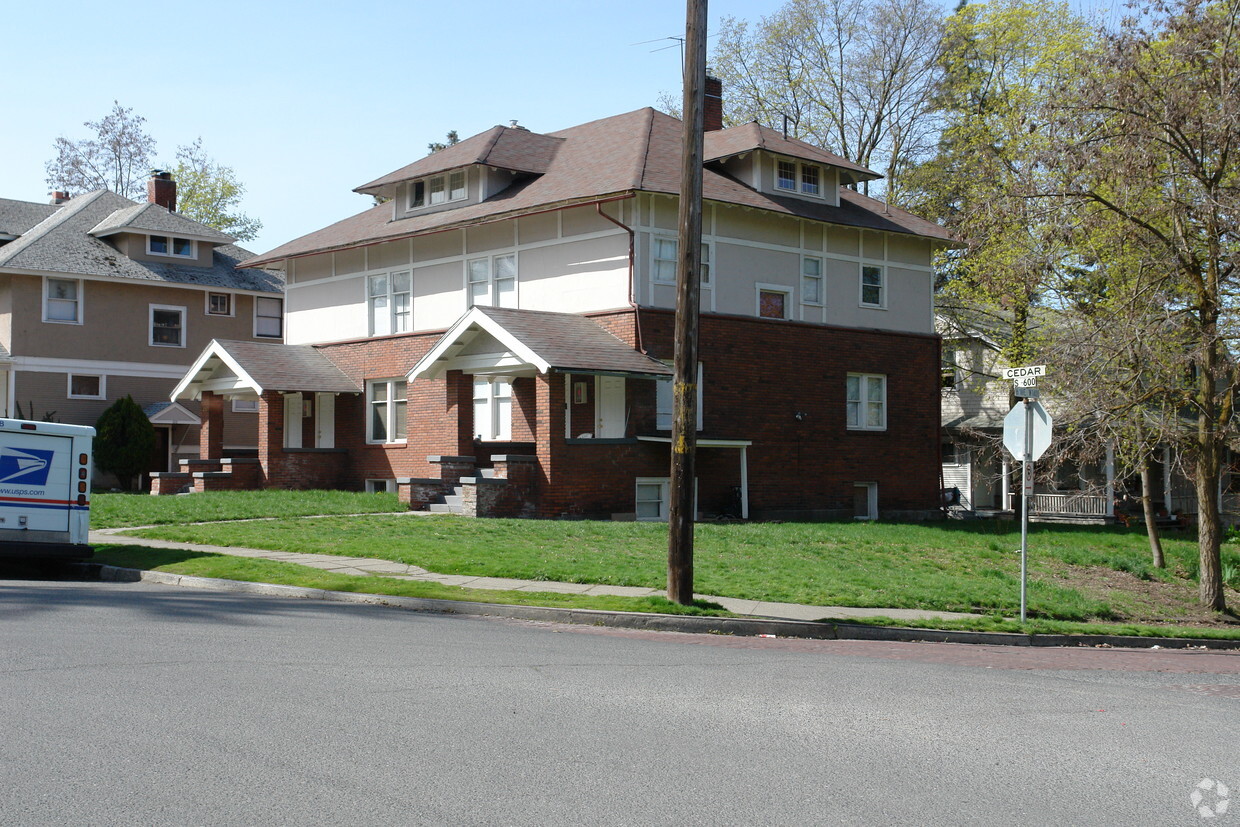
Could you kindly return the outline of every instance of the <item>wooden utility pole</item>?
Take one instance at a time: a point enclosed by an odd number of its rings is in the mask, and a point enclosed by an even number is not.
[[[693,555],[695,504],[695,475],[698,339],[700,292],[704,94],[706,67],[707,0],[687,0],[685,52],[683,78],[683,104],[682,171],[680,188],[676,314],[675,326],[668,563],[668,599],[686,606],[693,601]]]

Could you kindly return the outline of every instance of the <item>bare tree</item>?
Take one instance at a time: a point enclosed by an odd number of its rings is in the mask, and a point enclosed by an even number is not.
[[[927,0],[790,0],[773,15],[754,24],[726,17],[711,65],[725,86],[725,121],[730,125],[754,120],[822,146],[852,161],[885,173],[886,199],[903,204],[905,171],[933,148],[938,126],[933,98],[939,74],[938,60],[943,28],[941,7]]]
[[[83,125],[94,131],[94,137],[72,141],[62,136],[55,140],[55,157],[46,163],[47,183],[51,188],[79,194],[105,188],[129,198],[142,197],[155,148],[155,141],[144,129],[145,119],[115,101],[111,112],[98,121],[86,121]]]

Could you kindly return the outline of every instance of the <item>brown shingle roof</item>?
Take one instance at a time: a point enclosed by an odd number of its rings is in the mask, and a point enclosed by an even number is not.
[[[280,246],[255,259],[250,266],[260,266],[285,259],[420,235],[578,203],[592,203],[641,191],[675,194],[679,193],[681,121],[655,110],[646,108],[541,136],[559,141],[544,173],[516,183],[481,203],[393,220],[391,204],[381,205]],[[843,205],[837,207],[760,192],[716,170],[707,167],[703,175],[704,199],[831,223],[914,234],[950,242],[953,238],[942,227],[847,190],[841,190]],[[439,156],[470,144],[460,155],[445,159],[452,166],[483,151],[487,136],[496,137],[491,130],[431,156],[377,181],[395,181],[415,170],[415,176],[447,167]],[[752,144],[754,135],[739,126],[737,146]],[[797,141],[786,154],[804,156],[809,145]],[[849,163],[817,149],[821,155],[836,158],[836,165]],[[717,139],[726,145],[731,138]],[[441,166],[418,166],[426,162]]]
[[[295,345],[225,340],[216,343],[231,356],[263,390],[299,392],[304,391],[313,392],[356,393],[363,390],[317,349],[309,345]]]
[[[789,138],[774,130],[753,122],[731,128],[707,132],[704,136],[704,159],[706,163],[756,150],[761,150],[836,167],[852,173],[852,178],[857,181],[881,178],[880,174],[799,139]]]
[[[672,370],[661,362],[639,352],[589,318],[575,314],[492,307],[477,307],[478,311],[488,316],[555,369],[594,372],[671,376]]]
[[[489,130],[433,153],[399,170],[356,188],[355,192],[373,194],[397,183],[477,164],[521,172],[538,173],[546,172],[562,140],[520,129],[496,126]]]

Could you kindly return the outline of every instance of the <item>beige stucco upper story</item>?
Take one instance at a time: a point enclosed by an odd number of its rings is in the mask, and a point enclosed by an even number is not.
[[[394,332],[446,330],[469,307],[471,293],[479,303],[580,314],[630,306],[674,307],[675,289],[666,264],[657,261],[677,238],[677,198],[640,192],[634,196],[602,203],[571,207],[290,260],[286,268],[287,343],[300,344],[344,340]],[[703,210],[703,237],[709,269],[701,300],[702,313],[759,316],[762,295],[776,292],[787,319],[831,325],[933,334],[931,262],[935,241],[913,235],[840,226],[709,201]]]
[[[279,302],[280,297],[205,287],[77,277],[59,274],[39,275],[0,274],[0,343],[18,362],[34,359],[92,360],[173,365],[186,365],[213,339],[253,339],[256,331],[256,298]],[[60,299],[61,312],[48,312],[48,280],[71,284],[70,298]]]

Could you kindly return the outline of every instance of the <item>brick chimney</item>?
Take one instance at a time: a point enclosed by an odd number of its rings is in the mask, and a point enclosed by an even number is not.
[[[54,191],[51,193],[50,204],[58,206],[67,203],[70,199],[69,193],[65,191]]]
[[[152,170],[147,186],[148,200],[152,203],[166,208],[171,212],[176,212],[176,183],[169,172],[158,170]]]
[[[722,106],[722,83],[720,79],[708,75],[705,80],[704,91],[704,132],[716,131],[723,129]]]

